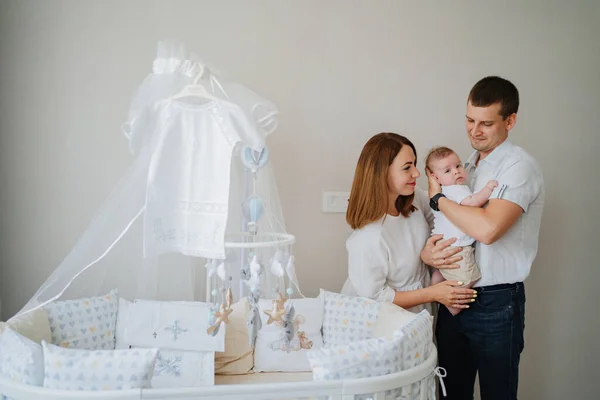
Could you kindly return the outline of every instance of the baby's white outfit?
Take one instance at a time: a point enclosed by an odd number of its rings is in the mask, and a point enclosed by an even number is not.
[[[446,216],[440,211],[434,211],[434,228],[431,234],[440,234],[444,235],[444,239],[457,238],[457,241],[451,246],[460,247],[464,249],[458,254],[464,258],[456,263],[461,268],[457,269],[439,269],[446,280],[456,280],[464,282],[467,284],[481,278],[481,274],[474,257],[474,249],[472,245],[475,241],[475,239],[463,232],[448,220]],[[450,200],[459,204],[466,198],[473,194],[468,185],[452,185],[450,186],[442,186],[442,193]]]
[[[217,259],[225,259],[225,233],[227,222],[229,202],[231,163],[234,148],[241,142],[260,152],[265,147],[264,138],[237,105],[224,100],[213,100],[200,104],[168,99],[154,103],[131,127],[131,139],[133,143],[152,141],[149,145],[153,150],[149,167],[144,218],[144,253],[146,257],[159,255],[170,252],[178,252],[185,255]]]

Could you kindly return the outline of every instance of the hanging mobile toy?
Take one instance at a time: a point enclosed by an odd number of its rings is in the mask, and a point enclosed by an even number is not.
[[[270,310],[264,310],[264,313],[269,316],[267,323],[268,324],[282,322],[282,318],[285,314],[285,310],[279,307],[279,306],[276,300],[273,300],[272,305],[273,308]]]
[[[211,325],[207,330],[207,334],[214,336],[218,333],[220,326],[222,322],[228,325],[229,319],[228,321],[229,316],[232,312],[233,297],[231,288],[229,283],[229,287],[226,292],[225,298],[225,302],[220,304],[219,311],[213,313],[214,318]],[[233,277],[229,277],[230,283]]]
[[[262,327],[262,321],[260,317],[259,308],[258,304],[261,294],[259,290],[249,293],[248,300],[250,308],[250,312],[248,316],[247,324],[249,336],[249,343],[250,347],[254,347],[258,333],[258,332]]]
[[[241,152],[242,163],[256,175],[257,170],[264,166],[267,162],[269,157],[269,153],[267,148],[265,147],[259,152],[253,149],[246,145]]]
[[[282,327],[283,331],[281,336],[285,350],[289,353],[290,351],[291,343],[295,335],[294,316],[295,318],[295,309],[291,301],[286,301],[283,312],[284,312],[282,320]]]

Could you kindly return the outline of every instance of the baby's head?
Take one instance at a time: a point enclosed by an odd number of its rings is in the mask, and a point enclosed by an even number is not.
[[[452,150],[446,147],[438,147],[432,149],[427,156],[425,162],[426,167],[439,184],[443,186],[461,185],[466,183],[467,174],[458,155]]]

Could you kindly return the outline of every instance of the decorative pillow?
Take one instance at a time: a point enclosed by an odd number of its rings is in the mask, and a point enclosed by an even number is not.
[[[323,340],[325,346],[337,344],[345,344],[366,339],[372,337],[372,333],[376,323],[378,314],[381,306],[379,302],[367,298],[350,296],[325,291],[321,289],[320,296],[324,301]]]
[[[395,331],[400,329],[413,320],[418,314],[406,310],[392,303],[384,302],[380,303],[381,307],[372,333],[372,337],[376,337],[391,336]]]
[[[348,344],[334,345],[309,352],[308,357],[313,373],[313,380],[335,380],[351,378],[359,378],[386,375],[400,371],[402,366],[401,351],[401,342],[404,335],[398,330],[392,337],[375,338],[367,339]]]
[[[400,329],[406,338],[403,342],[403,363],[402,367],[404,370],[412,368],[420,364],[430,356],[433,344],[433,318],[426,309],[418,314],[407,324]]]
[[[207,333],[209,325],[209,315],[210,307],[208,303],[198,302],[176,302],[137,300],[129,306],[127,322],[124,333],[124,340],[125,344],[137,347],[155,347],[163,349],[191,351],[224,351],[224,343],[226,324],[222,323],[216,336],[212,336]]]
[[[433,345],[433,318],[426,309],[417,314],[408,324],[401,328],[404,337],[402,343],[402,370],[407,370],[423,363],[430,355]],[[413,399],[421,398],[421,390],[425,388],[436,387],[429,382],[425,386],[418,382],[410,385],[406,385],[395,391],[395,395],[400,398]],[[435,378],[429,376],[428,381]]]
[[[100,349],[112,350],[115,346],[115,329],[118,307],[118,295],[117,290],[113,290],[107,294],[102,296],[72,300],[59,301],[47,304],[44,309],[48,312],[51,334],[51,343],[62,347],[93,350]]]
[[[122,297],[119,297],[118,302],[118,310],[116,322],[115,343],[115,349],[126,349],[130,347],[125,341],[125,330],[128,322],[129,316],[129,311],[131,306],[133,302],[127,300]]]
[[[151,380],[151,388],[195,387],[214,385],[214,360],[215,356],[214,352],[200,352],[169,350],[160,350],[157,355],[154,370],[154,374]]]
[[[158,349],[97,350],[89,350],[65,348],[42,342],[44,357],[44,366],[45,372],[44,387],[53,389],[70,390],[117,390],[143,388],[149,388]]]
[[[42,308],[38,308],[25,314],[16,316],[12,318],[7,322],[0,322],[0,333],[9,328],[37,343],[41,343],[42,340],[51,341],[51,335],[47,312]]]
[[[232,312],[229,316],[229,321],[225,335],[225,352],[215,352],[215,374],[230,375],[246,374],[250,372],[254,365],[254,350],[249,344],[249,337],[247,323],[249,312],[249,306],[246,296],[232,305]]]
[[[20,383],[37,386],[42,386],[44,378],[44,367],[42,346],[26,337],[8,328],[0,336],[0,376]]]
[[[379,376],[392,374],[402,370],[401,343],[404,338],[403,332],[397,331],[390,337],[367,339],[348,344],[334,345],[307,353],[313,372],[313,380],[336,380]],[[385,392],[385,399],[397,399],[400,392],[398,388]],[[369,394],[354,397],[357,399],[367,399],[373,396]]]
[[[323,303],[322,298],[306,298],[302,299],[291,299],[295,310],[295,316],[292,323],[294,335],[290,345],[289,352],[283,345],[282,337],[284,330],[280,322],[267,323],[270,317],[265,312],[273,309],[273,301],[264,299],[259,301],[259,306],[262,323],[262,329],[258,331],[254,355],[254,372],[299,372],[312,370],[306,356],[310,349],[316,349],[322,347],[323,343],[320,331],[323,319]]]

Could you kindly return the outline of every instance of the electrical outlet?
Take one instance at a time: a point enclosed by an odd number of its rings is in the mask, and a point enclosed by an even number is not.
[[[350,195],[350,192],[330,191],[324,191],[322,199],[322,211],[328,213],[345,213],[347,209]]]

